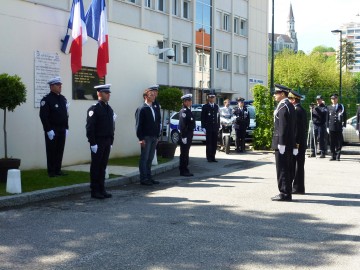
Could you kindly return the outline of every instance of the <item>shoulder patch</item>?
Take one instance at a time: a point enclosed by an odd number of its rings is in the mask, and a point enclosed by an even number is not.
[[[46,102],[44,101],[46,100],[42,100],[40,104],[42,106],[44,106]]]
[[[91,110],[91,111],[88,112],[89,117],[92,117],[94,113],[95,112]]]
[[[186,113],[182,113],[182,117],[185,118],[186,118]]]

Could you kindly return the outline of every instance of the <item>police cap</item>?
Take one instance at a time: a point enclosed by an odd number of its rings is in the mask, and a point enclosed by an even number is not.
[[[110,89],[111,85],[112,84],[103,84],[105,85],[100,85],[93,87],[99,92],[106,92],[111,93]]]
[[[330,97],[331,99],[338,98],[338,94],[334,93],[333,94],[332,93]]]
[[[155,91],[153,90],[158,91],[159,87],[160,86],[156,84],[154,85],[153,85],[147,88],[150,90]]]
[[[291,98],[301,100],[302,96],[297,92],[293,90],[290,90],[290,92],[288,96],[288,98]]]
[[[275,84],[275,93],[282,92],[289,93],[291,89],[285,86],[279,84]]]
[[[316,98],[316,100],[323,99],[321,95],[317,95]]]
[[[240,97],[236,99],[238,103],[239,102],[244,102],[246,100],[244,98]]]
[[[61,79],[62,78],[58,76],[56,77],[55,77],[51,79],[47,82],[49,85],[60,84],[62,84]]]
[[[210,90],[207,95],[209,96],[207,97],[215,97],[216,95],[215,90]]]
[[[181,98],[183,102],[188,100],[192,100],[192,94],[186,94],[181,97]]]

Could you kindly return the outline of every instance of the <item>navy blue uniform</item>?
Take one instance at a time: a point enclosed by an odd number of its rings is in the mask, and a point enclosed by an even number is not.
[[[327,108],[324,104],[320,104],[312,109],[311,113],[312,113],[313,126],[314,130],[314,135],[317,143],[319,143],[320,152],[324,155],[326,152],[326,141],[325,137],[326,133],[326,122],[327,112],[328,114]],[[315,150],[314,139],[313,137],[311,140],[311,150],[313,154],[315,154]],[[313,134],[310,135],[313,136]]]
[[[100,193],[101,194],[105,193],[105,188],[104,184],[105,180],[105,172],[114,138],[114,132],[115,128],[114,119],[114,113],[110,105],[102,101],[100,101],[90,107],[87,112],[86,133],[90,146],[98,145],[97,153],[91,152],[91,158],[90,175],[91,181],[90,186],[92,194]]]
[[[246,131],[250,124],[250,115],[246,107],[240,108],[239,106],[234,108],[233,113],[236,117],[234,125],[235,130],[236,134],[236,147],[238,151],[243,152],[245,151],[245,143]]]
[[[63,95],[52,92],[43,97],[40,103],[41,106],[39,115],[45,132],[45,137],[47,160],[47,171],[50,176],[55,176],[61,174],[61,169],[64,149],[66,136],[66,130],[69,129],[68,123],[68,119],[67,100]],[[51,131],[52,129],[55,134],[54,138],[51,141],[48,137],[47,132]]]
[[[341,104],[339,103],[334,106],[332,105],[328,106],[328,112],[326,120],[326,123],[328,130],[329,128],[330,147],[331,152],[332,156],[331,160],[336,160],[334,159],[340,160],[340,156],[342,147],[343,139],[342,131],[343,127],[346,127],[346,112],[345,107]]]
[[[196,125],[195,120],[191,111],[191,109],[184,106],[180,111],[179,114],[179,121],[180,139],[179,144],[180,142],[180,164],[179,166],[180,174],[189,173],[188,167],[189,161],[189,151],[191,146],[194,130]],[[187,143],[185,145],[182,141],[183,137],[187,139]]]
[[[206,128],[206,154],[207,160],[211,162],[215,161],[215,157],[217,146],[218,134],[220,126],[220,119],[219,108],[217,104],[213,104],[213,106],[212,107],[209,103],[202,106],[201,118],[201,122],[202,128]]]

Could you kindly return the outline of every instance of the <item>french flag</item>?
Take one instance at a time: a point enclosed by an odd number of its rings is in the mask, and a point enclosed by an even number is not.
[[[99,78],[104,77],[107,73],[107,69],[106,64],[109,63],[108,33],[107,20],[107,16],[105,0],[92,0],[91,6],[87,12],[85,17],[85,21],[87,29],[88,36],[98,41],[97,69],[97,71]]]
[[[71,69],[74,74],[82,68],[82,46],[86,43],[87,39],[87,31],[85,23],[85,19],[83,1],[81,0],[73,0],[70,16],[68,24],[68,29],[72,30],[71,36],[67,35],[64,39],[62,48],[60,49],[65,53],[71,52]]]

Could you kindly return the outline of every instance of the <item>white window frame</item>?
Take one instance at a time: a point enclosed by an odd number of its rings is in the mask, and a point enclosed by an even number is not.
[[[158,44],[158,48],[160,49],[165,48],[165,41],[158,41],[157,44]],[[164,61],[164,53],[160,53],[158,56],[158,59]]]
[[[206,56],[205,54],[200,52],[198,55],[199,61],[198,60],[199,66],[199,71],[206,71]]]
[[[225,13],[223,15],[223,30],[226,31],[230,31],[230,15]]]
[[[238,34],[245,36],[247,36],[247,25],[248,25],[246,20],[242,19],[241,18],[239,27],[240,33]]]
[[[173,63],[178,63],[179,59],[179,50],[180,44],[178,43],[174,43],[173,42],[172,47],[174,51],[174,56],[172,60]]]
[[[221,70],[222,68],[222,53],[218,51],[216,53],[216,68],[217,70]]]
[[[240,26],[239,21],[240,23],[240,19],[238,17],[234,17],[233,30],[235,34],[240,34],[239,28]]]
[[[173,15],[177,16],[179,12],[178,13],[179,8],[178,5],[180,0],[170,0],[173,1],[172,10],[173,8],[172,13]]]
[[[216,11],[216,23],[215,21],[216,25],[216,29],[220,30],[223,28],[221,27],[222,21],[222,13],[220,11]]]
[[[158,11],[165,12],[166,10],[166,0],[157,0],[157,7]],[[161,6],[162,4],[162,9],[160,8]]]
[[[222,56],[222,69],[227,71],[231,70],[229,69],[230,61],[230,54],[228,53],[223,53]]]
[[[182,17],[186,19],[190,19],[190,1],[187,0],[183,0],[182,7]]]
[[[145,7],[150,8],[151,8],[152,0],[144,0],[144,3]]]
[[[185,64],[190,64],[190,45],[182,45],[182,63]]]

